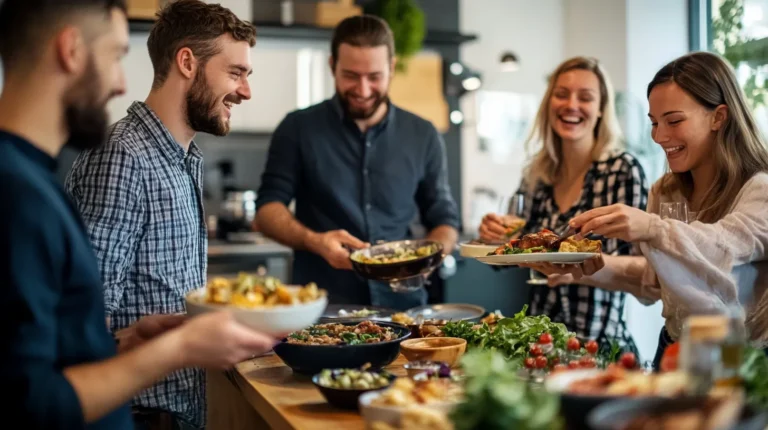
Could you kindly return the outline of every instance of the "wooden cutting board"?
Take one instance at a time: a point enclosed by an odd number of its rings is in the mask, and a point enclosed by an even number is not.
[[[443,92],[443,60],[438,54],[422,53],[409,59],[406,70],[395,74],[392,81],[389,92],[392,102],[398,106],[432,122],[439,132],[446,132],[449,128],[449,108]]]

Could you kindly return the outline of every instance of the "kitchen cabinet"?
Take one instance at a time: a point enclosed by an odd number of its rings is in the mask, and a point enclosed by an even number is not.
[[[251,51],[251,59],[254,71],[248,79],[251,89],[251,100],[245,101],[233,109],[231,126],[233,131],[262,132],[270,132],[274,130],[286,114],[296,109],[298,105],[298,96],[301,86],[307,86],[310,82],[299,82],[299,71],[301,50],[293,48],[280,48],[262,47],[257,44]]]

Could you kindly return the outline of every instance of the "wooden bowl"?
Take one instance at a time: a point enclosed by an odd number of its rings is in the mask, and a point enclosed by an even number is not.
[[[432,337],[428,338],[407,339],[400,344],[401,353],[410,361],[419,361],[424,360],[445,362],[452,367],[456,365],[466,350],[467,343],[465,339],[449,337]]]

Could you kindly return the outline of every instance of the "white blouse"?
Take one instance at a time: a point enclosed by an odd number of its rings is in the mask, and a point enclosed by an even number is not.
[[[649,195],[648,212],[655,214],[650,228],[652,239],[639,245],[648,262],[641,288],[634,293],[644,302],[662,300],[665,325],[673,339],[679,338],[685,318],[693,313],[720,310],[733,306],[743,310],[751,339],[759,346],[768,346],[768,262],[768,173],[759,173],[750,179],[741,189],[728,213],[720,220],[711,224],[693,221],[688,224],[674,219],[662,220],[658,215],[661,202],[684,201],[683,195],[659,195],[659,182],[653,186]]]

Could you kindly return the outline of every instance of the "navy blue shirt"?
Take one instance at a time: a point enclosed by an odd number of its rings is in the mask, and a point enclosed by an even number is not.
[[[5,422],[19,421],[24,428],[66,429],[101,429],[120,430],[133,428],[129,407],[125,405],[94,423],[86,425],[76,392],[62,373],[63,368],[104,359],[116,354],[115,342],[106,327],[103,292],[97,261],[81,222],[55,176],[56,161],[19,137],[0,131],[0,287],[2,291],[0,302],[0,380],[9,394],[0,407]]]
[[[277,128],[273,136],[257,200],[258,208],[273,201],[288,204],[295,198],[295,215],[297,220],[313,231],[322,232],[341,229],[366,242],[399,240],[411,237],[410,226],[418,220],[429,230],[440,225],[459,226],[459,213],[448,184],[446,155],[443,140],[431,123],[390,103],[386,119],[364,133],[344,113],[338,98],[334,97],[311,107],[290,113]],[[302,284],[313,281],[329,291],[329,300],[334,303],[369,304],[370,298],[367,282],[352,272],[334,269],[319,256],[305,251],[297,251],[294,256],[293,282]]]

